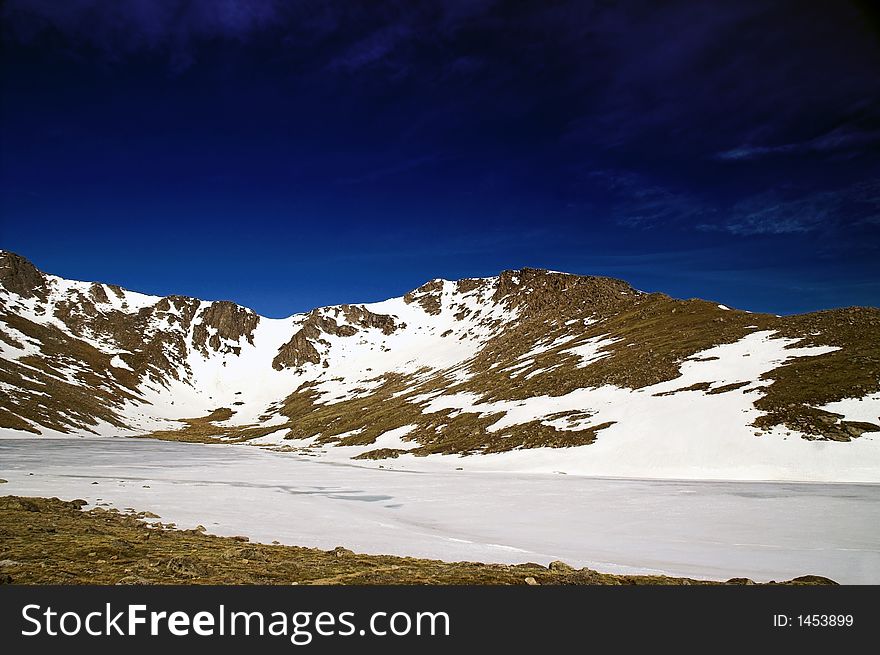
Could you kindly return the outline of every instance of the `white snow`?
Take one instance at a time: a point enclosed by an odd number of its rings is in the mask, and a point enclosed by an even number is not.
[[[880,583],[880,486],[594,479],[574,476],[473,472],[467,459],[458,460],[464,471],[423,472],[327,465],[307,458],[239,446],[211,446],[142,440],[104,439],[56,440],[43,438],[0,442],[0,474],[9,481],[2,493],[86,499],[89,503],[151,511],[185,529],[202,523],[213,534],[250,536],[253,541],[331,548],[340,545],[362,552],[488,562],[535,562],[546,564],[555,559],[614,573],[650,572],[720,579],[744,576],[760,581],[787,579],[806,574],[824,575],[843,583]]]
[[[474,393],[444,394],[425,399],[424,413],[452,409],[454,414],[473,411],[484,416],[500,412],[504,415],[487,429],[494,433],[513,425],[544,419],[558,412],[577,411],[590,413],[589,421],[578,420],[576,428],[613,422],[611,426],[600,431],[595,444],[563,449],[543,448],[459,457],[434,455],[420,458],[403,454],[393,465],[425,470],[445,470],[465,464],[469,470],[551,472],[610,477],[646,477],[664,479],[765,480],[880,482],[880,433],[868,433],[849,443],[804,440],[780,427],[760,434],[750,424],[762,414],[753,405],[767,381],[757,382],[761,375],[792,357],[815,356],[835,349],[831,347],[790,347],[795,340],[775,337],[769,330],[751,333],[739,341],[705,350],[681,365],[681,377],[635,391],[611,386],[577,390],[561,396],[539,396],[523,400],[484,402]],[[745,381],[746,387],[712,395],[701,391],[681,391],[668,395],[655,395],[688,387],[698,382],[711,382],[713,388]],[[865,407],[877,407],[866,400]],[[335,458],[332,448],[326,456]],[[719,359],[697,361],[711,356]]]
[[[831,412],[843,415],[845,421],[852,421],[867,422],[880,425],[880,393],[875,393],[860,399],[850,398],[830,403],[818,408]]]
[[[756,330],[736,343],[718,346],[681,362],[679,378],[635,391],[611,386],[509,401],[485,402],[473,393],[444,394],[432,393],[409,399],[427,413],[446,410],[500,415],[489,433],[537,420],[570,431],[610,423],[591,445],[565,449],[536,449],[486,455],[417,457],[406,453],[389,465],[424,470],[449,470],[464,461],[479,469],[629,477],[880,482],[880,436],[869,432],[850,443],[810,442],[780,427],[757,436],[751,424],[761,413],[753,405],[769,382],[760,377],[792,357],[814,356],[833,350],[826,347],[797,347],[791,339],[775,338],[772,332]],[[417,302],[407,304],[401,297],[363,306],[373,313],[393,315],[399,328],[390,334],[357,326],[354,336],[322,335],[327,344],[315,344],[328,368],[316,363],[276,372],[271,361],[307,318],[301,314],[282,319],[260,318],[251,344],[244,338],[223,345],[241,349],[239,355],[189,349],[178,370],[179,380],[143,382],[139,400],[129,402],[120,410],[132,428],[126,432],[102,423],[85,431],[107,436],[181,427],[177,419],[203,416],[220,407],[230,407],[235,414],[220,426],[275,425],[279,430],[252,443],[265,446],[310,447],[313,443],[285,441],[287,418],[275,412],[280,402],[303,384],[314,384],[318,402],[332,404],[368,394],[382,383],[384,373],[408,373],[420,381],[439,374],[456,383],[470,378],[469,363],[499,327],[517,320],[517,312],[488,300],[497,290],[497,280],[489,279],[465,294],[453,282],[440,281],[440,314],[431,315]],[[578,356],[582,367],[608,355],[602,350],[615,341],[607,335],[585,339],[551,332],[504,371],[513,376],[533,378],[556,367],[535,368],[535,357],[552,350]],[[35,300],[4,295],[2,301],[29,320],[65,327],[51,315],[60,299],[88,293],[91,284],[50,277],[50,300],[43,309]],[[413,449],[414,442],[400,440],[404,426],[381,437],[390,444],[341,448],[328,446],[316,455],[329,461],[350,463],[349,457],[373,448]],[[826,407],[853,420],[878,421],[877,396],[862,400],[846,400]],[[110,305],[132,311],[156,304],[159,298],[125,291],[122,299],[105,286]],[[6,331],[23,345],[20,349],[0,341],[3,358],[14,359],[39,352],[39,344],[10,328]],[[83,338],[112,356],[111,365],[128,369],[124,351],[99,334]],[[52,361],[58,377],[77,385],[84,369],[71,358]],[[194,325],[187,332],[167,319],[177,313],[173,306],[147,329],[173,329],[191,345]],[[701,382],[714,388],[744,382],[745,387],[713,395],[700,391],[675,391]],[[340,309],[331,307],[320,310],[340,323],[347,323]],[[577,412],[576,420],[550,417],[558,412]],[[197,307],[197,317],[211,304],[203,301]],[[580,318],[588,325],[596,319]]]
[[[0,338],[0,353],[3,359],[12,360],[17,360],[27,356],[40,354],[41,350],[38,341],[31,338],[9,325],[4,325],[2,329],[5,334],[23,347],[19,348]]]
[[[401,438],[412,431],[416,426],[410,425],[406,425],[385,432],[376,439],[374,443],[370,445],[369,449],[385,448],[403,450],[409,450],[419,446],[419,442],[405,441]]]
[[[532,348],[516,358],[519,360],[523,360],[528,358],[532,359],[537,356],[563,345],[574,339],[571,334],[566,334],[551,340],[540,341]]]
[[[133,370],[119,355],[115,355],[110,362],[111,366],[115,367],[129,370]]]
[[[297,374],[291,370],[277,371],[272,368],[272,361],[280,348],[296,330],[295,325],[300,317],[294,316],[286,319],[261,318],[253,334],[253,346],[244,337],[235,345],[241,348],[240,355],[216,353],[210,350],[207,358],[195,349],[190,349],[186,364],[192,373],[181,381],[171,381],[167,388],[147,389],[143,399],[149,404],[138,403],[129,406],[125,416],[131,417],[134,429],[154,429],[158,426],[174,427],[174,422],[167,420],[203,416],[220,407],[228,407],[236,412],[228,425],[266,424],[258,418],[266,412],[270,404],[284,398],[299,385]]]
[[[308,363],[297,369],[275,370],[271,364],[281,346],[289,340],[306,318],[302,313],[282,320],[261,317],[253,334],[253,346],[242,337],[237,343],[222,339],[220,354],[209,349],[207,356],[190,347],[178,371],[180,379],[142,386],[142,399],[128,403],[123,412],[132,427],[128,433],[179,427],[178,419],[204,416],[219,407],[229,407],[236,413],[220,426],[267,425],[265,416],[273,414],[273,407],[304,383],[314,383],[319,403],[333,403],[366,395],[382,384],[385,372],[419,374],[422,378],[442,371],[450,380],[463,381],[469,377],[467,363],[494,333],[494,321],[509,322],[515,318],[515,312],[480,301],[495,290],[490,279],[484,286],[462,295],[454,283],[443,281],[440,293],[442,312],[436,316],[426,313],[418,303],[406,304],[401,297],[363,306],[371,312],[393,315],[397,323],[407,325],[386,336],[379,329],[356,326],[357,334],[348,337],[322,335],[329,345],[315,344],[329,368]],[[186,333],[167,319],[177,311],[173,308],[159,316],[148,332],[173,329],[190,345],[202,313],[211,303],[200,301],[193,324]],[[74,292],[87,293],[91,284],[57,279],[52,282],[52,299]],[[113,366],[127,367],[114,345],[87,336],[83,339],[113,355]],[[156,303],[157,298],[125,292],[126,303],[130,310]],[[341,325],[348,322],[336,307],[320,310]],[[259,443],[271,446],[284,439],[280,432],[262,438]],[[55,300],[51,301],[47,316],[32,318],[60,324],[52,315]],[[221,352],[226,348],[240,348],[240,355]],[[105,289],[112,303],[116,297],[112,290]],[[274,419],[279,425],[287,419],[275,414]],[[169,351],[167,355],[173,362],[179,355]],[[462,319],[455,318],[463,309],[467,315]],[[209,337],[216,331],[208,326]]]
[[[611,353],[607,351],[603,352],[604,348],[620,340],[620,339],[607,338],[601,336],[588,339],[573,347],[560,352],[574,354],[582,358],[577,367],[585,367],[592,363],[610,355]]]
[[[390,372],[413,374],[426,367],[433,371],[450,371],[450,376],[460,381],[469,378],[465,365],[494,333],[492,321],[510,322],[516,318],[516,314],[497,305],[483,305],[478,300],[480,293],[489,293],[479,288],[466,294],[457,293],[455,283],[444,281],[440,292],[441,312],[437,315],[428,314],[417,302],[407,304],[401,297],[363,305],[369,312],[392,315],[398,324],[405,324],[407,329],[398,329],[387,336],[377,329],[360,328],[357,334],[347,337],[323,336],[330,344],[323,352],[329,363],[329,369],[317,371],[314,377],[321,400],[325,402],[356,397],[354,390],[360,388],[368,390],[381,384],[380,375]],[[459,320],[454,317],[462,309],[471,311],[466,318]]]

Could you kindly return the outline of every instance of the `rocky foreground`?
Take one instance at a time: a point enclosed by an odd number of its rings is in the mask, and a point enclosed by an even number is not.
[[[443,561],[391,556],[357,554],[340,546],[331,551],[291,546],[249,543],[247,537],[222,537],[206,534],[203,529],[179,530],[172,524],[162,524],[155,515],[130,509],[126,513],[103,508],[81,511],[86,501],[0,496],[0,582],[18,584],[405,584],[648,585],[754,584],[750,579],[736,578],[723,582],[661,576],[621,575],[604,574],[585,568],[578,570],[561,562],[552,562],[548,568],[534,563],[511,565]],[[780,584],[802,585],[836,584],[820,576],[803,576]]]

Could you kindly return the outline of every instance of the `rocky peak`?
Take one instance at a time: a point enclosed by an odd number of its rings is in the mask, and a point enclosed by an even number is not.
[[[525,268],[518,270],[506,270],[499,275],[493,300],[520,307],[527,315],[551,310],[559,314],[602,314],[617,310],[624,304],[629,303],[641,293],[624,281],[608,277],[576,275],[532,268]]]
[[[45,301],[47,297],[48,291],[44,276],[32,263],[22,256],[6,251],[0,251],[0,285],[8,291],[24,298],[29,298],[36,296]]]
[[[200,302],[196,299],[190,297],[177,295],[172,295],[161,298],[154,306],[155,310],[159,312],[172,313],[178,313],[188,320],[191,320]]]
[[[485,290],[492,282],[494,278],[463,278],[455,282],[457,292],[461,294],[466,294],[479,289]]]

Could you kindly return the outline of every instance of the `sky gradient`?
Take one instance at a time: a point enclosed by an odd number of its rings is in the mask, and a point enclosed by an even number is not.
[[[109,282],[143,292],[234,300],[269,316],[283,316],[321,305],[379,300],[399,295],[429,279],[495,275],[502,269],[528,266],[622,278],[644,290],[711,299],[745,309],[785,313],[856,304],[880,306],[880,23],[871,3],[829,1],[631,2],[389,2],[170,0],[6,0],[0,9],[0,247],[20,253],[48,272],[73,278]]]

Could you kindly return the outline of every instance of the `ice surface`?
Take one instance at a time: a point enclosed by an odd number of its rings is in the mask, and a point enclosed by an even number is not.
[[[254,540],[330,548],[341,544],[359,552],[399,554],[457,560],[547,563],[555,559],[608,572],[657,572],[722,579],[743,575],[761,581],[811,574],[825,575],[843,583],[880,583],[880,485],[620,480],[558,475],[374,469],[312,461],[306,458],[241,446],[213,446],[115,438],[58,440],[37,439],[0,440],[0,475],[9,481],[2,493],[76,498],[151,511],[185,529],[203,523],[212,534],[246,534]]]

